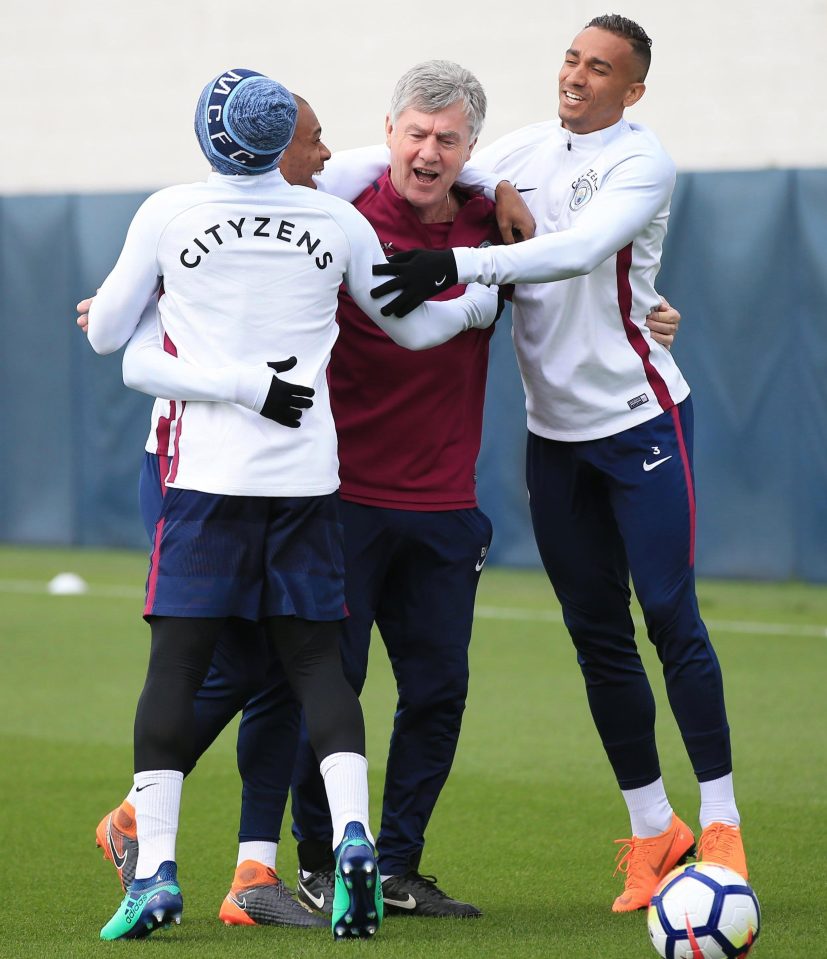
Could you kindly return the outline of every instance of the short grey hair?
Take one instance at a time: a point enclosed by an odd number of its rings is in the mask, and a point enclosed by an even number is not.
[[[409,109],[415,109],[425,113],[435,113],[457,103],[462,104],[470,129],[472,142],[478,137],[485,119],[487,100],[482,85],[472,73],[454,62],[445,60],[431,60],[416,65],[406,72],[397,83],[392,96],[390,108],[391,122],[395,124],[400,114]]]

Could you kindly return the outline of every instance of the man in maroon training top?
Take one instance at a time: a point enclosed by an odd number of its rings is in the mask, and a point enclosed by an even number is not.
[[[492,535],[491,522],[477,506],[474,473],[479,450],[491,329],[464,333],[437,348],[418,354],[398,348],[342,293],[339,304],[340,331],[329,369],[332,405],[339,441],[342,516],[345,528],[347,618],[341,643],[346,675],[359,692],[364,684],[372,624],[379,627],[394,670],[399,695],[389,753],[378,847],[386,910],[433,916],[479,916],[478,908],[451,898],[418,872],[426,827],[454,757],[467,690],[468,656],[476,588]],[[486,101],[481,85],[470,72],[449,61],[434,61],[414,67],[397,83],[386,127],[392,166],[354,202],[372,224],[388,254],[417,247],[434,248],[500,242],[492,203],[482,196],[466,196],[453,185],[475,143],[485,115]],[[300,859],[299,898],[310,906],[329,906],[332,887],[328,813],[314,759],[304,743],[294,778],[293,811]],[[463,289],[455,286],[440,298],[459,296]]]

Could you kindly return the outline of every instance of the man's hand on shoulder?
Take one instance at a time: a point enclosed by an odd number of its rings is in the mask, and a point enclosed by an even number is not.
[[[296,384],[292,384],[282,380],[274,374],[285,372],[296,366],[298,359],[294,356],[284,360],[268,362],[268,366],[274,371],[271,385],[260,413],[264,417],[290,428],[299,428],[303,411],[313,406],[312,398],[315,394],[314,389]]]
[[[381,308],[381,315],[403,317],[430,298],[455,285],[458,281],[456,261],[452,250],[436,251],[416,249],[391,256],[386,264],[374,265],[373,272],[375,276],[392,276],[390,280],[371,290],[371,296],[376,299],[399,290],[399,296]]]
[[[535,234],[536,224],[532,215],[518,190],[508,180],[503,180],[497,185],[495,193],[495,214],[503,242],[509,244],[532,238]]]

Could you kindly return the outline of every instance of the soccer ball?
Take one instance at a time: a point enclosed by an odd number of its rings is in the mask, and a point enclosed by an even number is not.
[[[648,912],[648,929],[653,946],[663,959],[738,959],[747,955],[758,936],[760,927],[760,907],[752,888],[739,874],[723,866],[706,862],[698,862],[675,869],[664,878],[653,895]]]

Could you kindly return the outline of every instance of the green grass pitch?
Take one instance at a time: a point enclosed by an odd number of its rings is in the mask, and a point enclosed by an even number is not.
[[[140,616],[145,557],[138,553],[2,547],[0,551],[0,798],[0,957],[86,957],[133,953],[187,957],[319,957],[360,953],[392,957],[544,957],[634,959],[655,955],[648,942],[644,913],[616,916],[609,909],[620,882],[612,877],[616,838],[626,835],[629,821],[588,715],[580,675],[551,590],[540,572],[486,569],[481,582],[472,652],[471,691],[455,766],[430,825],[422,870],[436,874],[444,890],[480,905],[485,917],[474,922],[389,918],[375,941],[335,944],[324,931],[222,927],[216,916],[234,869],[240,787],[234,760],[234,726],[227,730],[185,784],[178,855],[185,906],[183,925],[141,943],[99,943],[97,933],[121,899],[114,872],[93,845],[98,819],[122,798],[131,780],[131,728],[146,661],[148,632]],[[827,736],[827,588],[819,586],[702,582],[700,602],[723,665],[735,760],[736,785],[754,886],[762,905],[764,926],[754,954],[765,959],[811,957],[826,953],[824,861],[827,857],[825,743]],[[376,641],[364,700],[375,824],[395,695],[383,647]],[[697,823],[697,789],[663,693],[656,660],[648,648],[643,652],[659,699],[658,735],[665,781],[675,810],[690,823]],[[44,584],[61,571],[76,571],[91,588],[84,596],[48,596]],[[295,848],[286,822],[279,851],[279,872],[292,885],[295,879]]]

